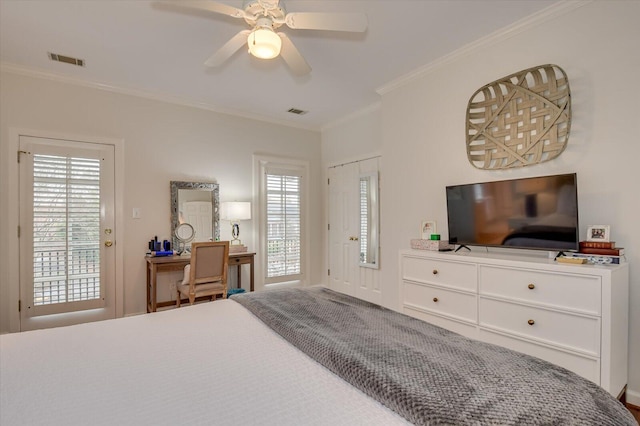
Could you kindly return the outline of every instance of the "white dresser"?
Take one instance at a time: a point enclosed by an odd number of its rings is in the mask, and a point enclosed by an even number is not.
[[[462,252],[460,253],[409,250],[400,252],[401,305],[404,313],[467,336],[506,347],[538,357],[566,368],[598,384],[617,398],[627,384],[628,338],[628,303],[629,281],[627,264],[606,266],[559,264],[552,259],[505,253]]]

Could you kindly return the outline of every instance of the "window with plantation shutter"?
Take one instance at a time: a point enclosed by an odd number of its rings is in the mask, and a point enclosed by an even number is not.
[[[302,177],[298,174],[291,172],[280,172],[268,170],[266,174],[266,242],[267,246],[266,267],[266,278],[273,278],[286,277],[290,279],[300,275],[302,271],[302,214],[301,191]]]
[[[101,305],[94,302],[103,299],[100,272],[100,158],[78,158],[62,156],[35,154],[33,160],[33,308],[48,305],[63,305],[74,304],[76,309],[89,309]],[[68,306],[60,309],[67,310]]]

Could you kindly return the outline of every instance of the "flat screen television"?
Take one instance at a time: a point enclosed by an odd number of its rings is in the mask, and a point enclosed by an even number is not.
[[[577,251],[579,240],[577,190],[577,175],[567,174],[478,183],[449,186],[446,187],[449,241],[461,245],[472,245],[557,251]]]

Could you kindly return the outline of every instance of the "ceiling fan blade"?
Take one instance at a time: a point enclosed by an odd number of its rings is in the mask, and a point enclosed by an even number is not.
[[[247,42],[247,38],[250,32],[249,30],[244,30],[236,34],[233,38],[232,38],[216,52],[210,57],[205,61],[204,65],[208,67],[215,67],[219,66],[233,55],[237,51]]]
[[[179,7],[183,7],[207,11],[227,15],[236,18],[245,18],[245,11],[235,7],[209,0],[171,0],[166,3]]]
[[[366,14],[352,13],[298,13],[294,12],[286,15],[285,20],[286,25],[293,29],[307,29],[354,32],[362,32],[366,31],[368,24],[368,20]]]
[[[288,66],[294,75],[300,76],[305,75],[311,72],[311,68],[292,42],[284,33],[278,33],[282,40],[282,46],[280,55]]]

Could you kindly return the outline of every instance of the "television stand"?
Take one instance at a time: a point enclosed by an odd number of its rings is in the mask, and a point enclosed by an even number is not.
[[[470,251],[472,250],[467,246],[463,244],[460,244],[455,250],[454,252],[458,252],[460,249],[465,248]]]
[[[419,250],[403,250],[399,257],[399,298],[401,312],[468,337],[495,344],[540,358],[561,366],[600,385],[614,397],[618,397],[627,384],[628,372],[626,359],[628,351],[629,279],[629,263],[613,264],[606,266],[554,262],[549,256],[475,251],[460,253]]]

